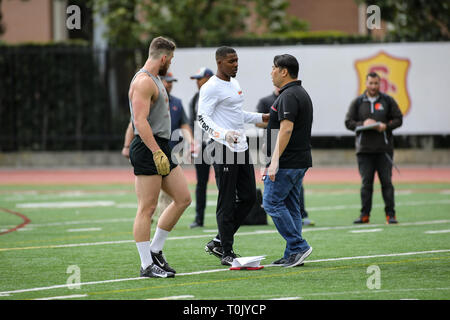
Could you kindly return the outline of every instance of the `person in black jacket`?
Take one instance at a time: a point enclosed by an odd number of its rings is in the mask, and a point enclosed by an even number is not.
[[[356,138],[355,145],[359,171],[362,179],[361,194],[361,201],[362,205],[361,209],[360,216],[354,223],[369,223],[370,214],[372,206],[373,185],[375,172],[377,172],[381,185],[383,199],[385,204],[385,208],[386,220],[388,224],[397,223],[396,217],[394,197],[394,189],[391,178],[392,174],[393,158],[393,136],[392,131],[402,125],[402,114],[395,100],[390,96],[379,91],[380,85],[380,76],[373,72],[367,75],[366,80],[366,90],[362,95],[353,100],[346,115],[345,124],[348,130],[356,131]],[[365,126],[370,126],[373,128],[366,130],[359,130]]]

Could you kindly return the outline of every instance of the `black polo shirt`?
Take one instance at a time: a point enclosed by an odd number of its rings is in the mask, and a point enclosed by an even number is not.
[[[311,130],[313,118],[313,109],[312,102],[307,92],[301,85],[301,81],[297,80],[287,84],[280,89],[280,94],[270,109],[270,118],[268,123],[267,142],[267,155],[270,157],[275,145],[278,132],[280,128],[280,122],[286,119],[294,123],[292,135],[287,146],[279,160],[279,168],[305,168],[312,167],[311,144]],[[273,146],[271,144],[273,138]],[[277,131],[272,131],[274,129]]]

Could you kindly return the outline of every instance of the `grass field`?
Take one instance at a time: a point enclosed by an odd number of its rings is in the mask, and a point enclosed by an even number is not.
[[[216,232],[215,213],[216,189],[213,184],[209,185],[205,227],[191,230],[188,225],[194,220],[194,201],[169,236],[164,249],[167,260],[178,272],[174,279],[139,279],[139,258],[132,235],[132,227],[136,209],[136,199],[133,185],[6,185],[0,186],[0,234],[0,291],[0,300],[45,299],[197,299],[385,299],[450,299],[450,183],[418,184],[402,184],[396,183],[396,198],[398,225],[386,225],[379,185],[375,187],[374,208],[370,225],[357,226],[352,224],[359,211],[359,184],[306,184],[306,203],[311,219],[316,222],[316,226],[304,228],[303,234],[314,250],[303,267],[289,268],[268,266],[258,271],[231,271],[221,265],[218,259],[204,252],[204,246]],[[269,218],[268,226],[242,226],[235,238],[235,251],[242,256],[266,255],[265,266],[282,256],[285,244]],[[25,216],[31,221],[23,227],[11,232],[7,232],[23,222]],[[190,189],[194,197],[195,185],[191,184]],[[74,281],[78,278],[81,282],[77,287]]]

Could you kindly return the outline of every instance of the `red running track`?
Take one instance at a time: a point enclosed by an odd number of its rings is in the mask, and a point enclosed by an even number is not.
[[[42,185],[61,184],[65,185],[76,184],[134,184],[134,176],[132,170],[127,168],[121,168],[107,169],[103,169],[5,169],[0,170],[0,185]],[[433,168],[423,167],[407,167],[405,168],[400,168],[400,175],[397,171],[393,170],[393,183],[394,182],[446,183],[450,183],[450,167],[437,167]],[[318,167],[314,167],[308,170],[305,179],[305,183],[360,183],[360,177],[357,168]],[[195,183],[196,179],[195,168],[184,168],[183,170],[189,183]],[[259,169],[255,169],[255,174],[257,181],[261,181],[261,174]],[[214,183],[214,172],[211,167],[210,176],[210,183]]]

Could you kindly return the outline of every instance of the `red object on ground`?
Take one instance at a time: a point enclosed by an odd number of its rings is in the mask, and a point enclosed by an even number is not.
[[[229,270],[259,270],[264,268],[264,266],[260,266],[256,267],[230,267]]]
[[[24,227],[26,225],[31,221],[29,218],[22,214],[17,212],[12,211],[8,209],[2,208],[0,208],[0,212],[1,211],[15,215],[20,217],[23,221],[24,222],[20,224],[15,227],[2,232],[0,232],[0,235],[6,234],[17,230]]]

